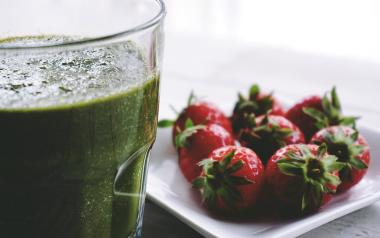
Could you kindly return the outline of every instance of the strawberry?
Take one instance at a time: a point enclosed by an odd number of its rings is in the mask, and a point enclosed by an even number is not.
[[[208,102],[203,102],[197,100],[193,93],[191,93],[186,107],[181,112],[175,121],[171,120],[159,120],[158,127],[162,128],[166,127],[173,126],[173,130],[172,135],[174,140],[176,138],[177,134],[184,130],[186,121],[191,118],[192,123],[196,125],[204,124],[217,124],[221,126],[229,132],[232,133],[232,129],[231,124],[229,120],[221,110],[214,105]]]
[[[304,99],[300,102],[296,104],[287,111],[286,117],[300,128],[303,132],[307,141],[319,130],[326,127],[334,125],[344,125],[354,127],[355,121],[359,118],[350,116],[346,117],[342,115],[341,105],[336,92],[335,86],[330,93],[329,97],[327,92],[324,97],[316,96],[312,96]]]
[[[251,124],[249,128],[248,127],[241,130],[238,136],[238,139],[242,146],[250,148],[256,152],[261,159],[264,165],[276,151],[282,147],[290,144],[305,143],[304,137],[302,132],[292,123],[283,116],[269,115],[263,115],[256,118],[252,117],[250,121]]]
[[[258,156],[250,149],[242,147],[231,146],[227,146],[215,150],[211,153],[208,159],[202,161],[200,164],[203,168],[202,174],[193,181],[193,187],[199,190],[203,198],[203,201],[208,208],[218,213],[239,214],[245,210],[251,208],[256,204],[259,197],[264,179],[264,168],[262,163]]]
[[[317,146],[317,145],[294,144],[282,148],[275,153],[268,162],[265,173],[266,183],[270,192],[281,211],[287,215],[302,215],[314,212],[331,199],[332,193],[335,193],[337,186],[341,183],[337,173],[344,165],[338,162],[336,157],[328,154],[326,145]]]
[[[327,149],[329,153],[336,156],[339,162],[342,162],[344,165],[343,169],[339,172],[339,176],[342,182],[338,188],[338,192],[344,192],[359,182],[366,173],[370,162],[370,153],[368,144],[363,136],[359,134],[359,132],[347,126],[333,126],[321,130],[312,137],[310,143],[319,144],[325,143],[327,145]]]
[[[241,94],[238,94],[238,102],[235,104],[232,117],[231,116],[232,125],[234,133],[238,133],[241,129],[246,127],[248,123],[250,115],[258,116],[263,115],[268,113],[274,115],[284,115],[285,111],[283,107],[275,97],[274,98],[272,94],[262,93],[261,94],[259,86],[255,84],[250,87],[248,99]]]
[[[201,168],[196,164],[206,158],[215,149],[228,145],[234,145],[234,139],[231,134],[218,124],[194,125],[190,119],[188,119],[185,125],[185,129],[176,136],[175,143],[178,150],[179,156],[179,165],[182,172],[186,179],[190,182],[195,178],[201,174]]]
[[[316,121],[311,117],[304,112],[304,108],[312,108],[319,111],[323,111],[322,104],[322,98],[319,96],[314,95],[304,99],[300,102],[296,104],[288,110],[286,114],[286,118],[288,119],[298,126],[303,132],[307,140],[308,139],[309,139],[313,134],[315,130],[318,130],[315,125]]]

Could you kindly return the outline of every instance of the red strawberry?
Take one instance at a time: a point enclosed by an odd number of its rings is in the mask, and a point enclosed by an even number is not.
[[[312,96],[304,99],[300,102],[296,104],[287,111],[286,117],[300,128],[303,132],[307,141],[319,130],[326,127],[334,125],[345,125],[353,127],[357,118],[358,117],[344,117],[341,111],[341,107],[336,91],[335,87],[331,90],[330,97],[326,94],[322,99],[320,96]]]
[[[173,140],[177,135],[178,133],[184,130],[185,126],[185,122],[190,118],[194,125],[198,125],[203,124],[203,125],[212,123],[217,124],[221,126],[229,132],[232,133],[232,128],[229,119],[225,116],[223,112],[214,105],[210,103],[206,102],[197,101],[192,92],[189,98],[187,107],[183,109],[176,120],[177,121],[167,120],[161,120],[158,124],[159,128],[173,126]]]
[[[315,145],[294,144],[282,148],[275,153],[268,162],[265,173],[266,181],[270,193],[279,206],[280,210],[287,215],[301,215],[313,212],[317,210],[331,199],[331,194],[335,192],[337,187],[340,183],[338,172],[344,165],[338,162],[336,157],[328,154],[326,145],[319,146]]]
[[[309,139],[317,128],[316,129],[315,122],[316,122],[313,118],[306,114],[303,110],[305,108],[312,108],[319,111],[322,111],[322,98],[319,96],[311,96],[309,97],[304,99],[300,102],[296,104],[288,110],[286,114],[286,118],[287,118],[299,127],[304,133],[304,134],[308,140]]]
[[[215,149],[228,145],[234,145],[234,140],[231,134],[222,127],[216,124],[200,125],[193,125],[190,119],[187,122],[184,130],[176,136],[175,142],[178,149],[179,155],[179,165],[182,172],[188,181],[191,182],[195,178],[201,174],[201,168],[196,164],[206,158]]]
[[[248,148],[232,146],[227,146],[215,150],[210,154],[209,159],[204,160],[200,163],[203,167],[202,174],[192,182],[195,189],[199,189],[207,207],[216,212],[223,213],[231,213],[235,214],[240,213],[249,208],[252,208],[256,203],[259,197],[264,179],[264,168],[262,162],[254,152]]]
[[[329,154],[335,155],[338,159],[338,161],[344,163],[343,169],[339,172],[339,176],[342,182],[338,188],[338,192],[342,192],[347,190],[359,182],[367,172],[367,169],[370,162],[370,153],[368,144],[364,138],[355,130],[346,126],[334,126],[323,129],[314,135],[311,140],[311,143],[318,144],[326,143]]]
[[[248,98],[246,98],[241,94],[238,95],[239,99],[235,105],[231,119],[234,133],[238,133],[241,129],[246,127],[248,123],[249,117],[253,114],[254,116],[258,116],[266,114],[279,115],[284,115],[285,111],[283,107],[276,98],[271,95],[273,94],[261,93],[258,85],[253,85],[250,89]]]
[[[263,115],[254,119],[252,116],[251,121],[251,127],[242,129],[241,130],[238,136],[239,141],[241,145],[250,148],[255,151],[262,160],[263,163],[265,164],[276,151],[282,147],[291,144],[305,143],[304,137],[302,132],[292,123],[283,116],[269,115]]]

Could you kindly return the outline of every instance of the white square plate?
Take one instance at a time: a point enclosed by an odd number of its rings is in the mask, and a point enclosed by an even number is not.
[[[380,160],[380,147],[377,145],[380,140],[380,133],[364,128],[360,128],[360,132],[365,136],[370,145],[372,162],[366,175],[360,183],[348,192],[334,197],[332,201],[324,207],[316,214],[303,218],[291,220],[280,220],[277,218],[261,220],[257,218],[251,221],[238,222],[219,220],[209,215],[198,203],[194,198],[195,192],[180,172],[177,162],[177,155],[172,145],[171,134],[171,129],[159,129],[156,143],[152,150],[147,187],[147,192],[148,198],[162,207],[206,237],[233,237],[237,238],[254,237],[268,237],[272,238],[281,237],[295,237],[330,221],[371,204],[380,200]]]

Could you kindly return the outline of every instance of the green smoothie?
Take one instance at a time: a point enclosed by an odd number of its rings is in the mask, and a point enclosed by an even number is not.
[[[132,41],[103,46],[89,46],[78,49],[61,48],[52,50],[14,51],[0,51],[0,186],[1,190],[0,203],[0,237],[15,238],[31,237],[46,238],[120,238],[133,237],[138,231],[141,220],[145,189],[144,184],[148,155],[155,138],[158,108],[158,93],[159,83],[158,74],[151,72],[141,51]],[[68,41],[66,37],[49,36],[45,37],[14,38],[0,40],[0,48],[23,45],[40,45]]]

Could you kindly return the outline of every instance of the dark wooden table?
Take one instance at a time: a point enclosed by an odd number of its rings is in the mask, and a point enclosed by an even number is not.
[[[198,233],[184,223],[179,220],[175,217],[170,214],[166,211],[153,203],[147,199],[145,207],[145,212],[144,216],[142,238],[179,238],[177,237],[185,238],[202,238],[203,236]]]
[[[380,237],[380,227],[377,222],[380,221],[380,206],[376,205],[373,205],[333,221],[311,231],[301,236],[301,238],[322,238],[326,237],[333,238],[375,238]],[[179,238],[177,237],[186,238],[202,238],[203,236],[199,234],[191,228],[161,208],[149,201],[147,201],[145,209],[144,221],[142,237],[145,238]]]

